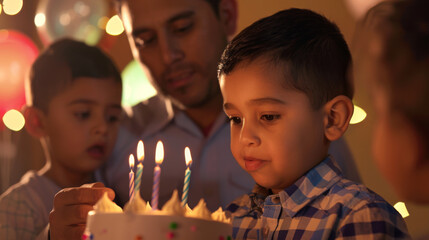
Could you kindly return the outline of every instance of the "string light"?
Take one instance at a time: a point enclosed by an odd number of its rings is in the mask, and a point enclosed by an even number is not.
[[[19,131],[23,128],[25,124],[25,120],[22,114],[18,111],[14,109],[12,109],[5,113],[2,119],[6,127],[13,131]]]
[[[367,114],[364,110],[356,105],[354,105],[354,112],[352,117],[350,121],[350,124],[356,124],[361,122],[366,118]]]
[[[3,10],[6,14],[10,15],[14,15],[18,14],[21,10],[23,6],[23,0],[4,0],[3,3]]]
[[[111,17],[107,23],[106,26],[106,32],[111,35],[116,36],[121,34],[124,30],[124,28],[121,20],[118,15],[114,15],[116,16]]]

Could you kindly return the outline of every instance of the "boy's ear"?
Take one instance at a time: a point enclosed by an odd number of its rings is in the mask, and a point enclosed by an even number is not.
[[[219,4],[219,16],[220,20],[224,26],[226,33],[228,36],[232,36],[236,31],[237,27],[237,23],[238,13],[237,4],[236,0],[221,0]]]
[[[352,116],[354,108],[352,101],[348,97],[343,95],[339,95],[327,102],[324,106],[324,111],[325,115],[324,117],[325,137],[331,142],[340,138],[348,128],[350,120]]]
[[[34,107],[25,106],[23,110],[24,116],[26,123],[25,122],[25,127],[28,133],[34,137],[38,138],[42,138],[46,135],[45,131],[45,127],[44,120],[45,115],[41,110]]]

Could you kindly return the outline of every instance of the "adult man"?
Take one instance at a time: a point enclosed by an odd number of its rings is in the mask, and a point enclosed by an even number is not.
[[[135,152],[137,140],[142,139],[145,145],[145,155],[141,192],[143,198],[148,201],[152,190],[152,179],[154,160],[155,145],[158,140],[163,140],[165,147],[165,159],[161,166],[160,195],[160,207],[170,197],[173,189],[181,189],[185,172],[184,147],[189,145],[193,158],[189,204],[192,208],[200,198],[205,198],[211,211],[220,205],[224,206],[237,197],[250,191],[254,182],[239,166],[233,158],[229,148],[229,124],[222,110],[222,100],[216,75],[217,63],[227,42],[227,38],[236,31],[237,9],[236,0],[122,0],[119,4],[119,8],[134,56],[149,70],[152,80],[160,95],[133,108],[132,117],[126,121],[120,135],[112,161],[98,175],[107,185],[115,190],[121,204],[128,200],[128,155]],[[51,237],[62,237],[79,236],[83,230],[77,223],[84,223],[87,211],[105,188],[79,189],[66,189],[57,195],[54,204],[54,209],[51,215]],[[342,166],[351,167],[353,174],[346,175],[357,176],[353,161],[349,155],[345,157],[334,153],[334,157],[338,160]],[[68,221],[64,221],[65,212],[72,215]],[[344,142],[338,142],[339,148],[344,150]],[[349,159],[347,164],[343,164],[345,159]]]

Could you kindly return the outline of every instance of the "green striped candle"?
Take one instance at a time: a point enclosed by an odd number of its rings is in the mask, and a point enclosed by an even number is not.
[[[187,168],[185,172],[185,176],[183,189],[182,196],[182,205],[184,208],[187,202],[189,190],[189,186],[191,173],[190,167],[192,163],[192,160],[190,151],[189,147],[186,147],[185,150],[185,159]]]

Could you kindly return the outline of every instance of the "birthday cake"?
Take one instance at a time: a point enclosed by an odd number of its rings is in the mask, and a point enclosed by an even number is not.
[[[164,239],[185,240],[200,239],[211,240],[227,240],[231,239],[232,227],[230,220],[226,218],[224,213],[221,208],[212,213],[207,208],[205,202],[201,199],[195,208],[191,209],[187,205],[183,208],[176,190],[169,201],[165,204],[161,210],[155,210],[137,194],[125,206],[123,210],[109,199],[106,194],[98,201],[93,210],[88,213],[86,229],[82,238],[84,240],[88,239],[95,240],[101,239],[106,240],[128,239],[133,240],[160,240]]]

